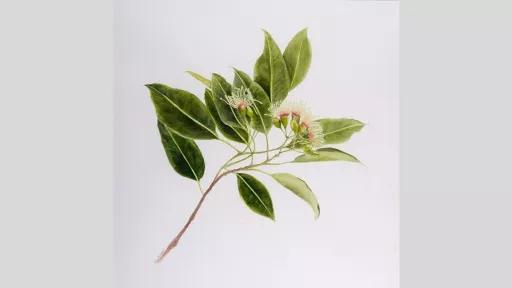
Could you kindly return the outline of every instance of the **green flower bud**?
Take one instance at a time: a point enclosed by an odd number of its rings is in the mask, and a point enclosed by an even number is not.
[[[279,118],[273,118],[273,125],[277,128],[279,129],[281,126],[281,120],[280,122]]]
[[[288,124],[288,116],[282,116],[281,119],[281,123],[284,128],[286,128]]]
[[[241,115],[245,117],[247,110],[245,107],[239,107],[238,109]]]
[[[299,126],[296,120],[294,118],[291,123],[291,128],[294,133],[298,133],[299,131]]]
[[[246,110],[247,108],[247,116],[251,118],[253,117],[254,113],[251,107],[247,107]]]

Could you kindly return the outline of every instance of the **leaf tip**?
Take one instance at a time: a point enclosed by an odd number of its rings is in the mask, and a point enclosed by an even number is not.
[[[319,219],[320,215],[320,207],[318,203],[317,205],[317,210],[314,217],[315,221]]]
[[[154,87],[158,84],[156,83],[147,83],[149,84],[145,84],[143,85],[151,91],[154,89],[156,88]]]
[[[272,37],[270,33],[266,30],[262,28],[261,30],[263,31],[266,39],[272,39]]]

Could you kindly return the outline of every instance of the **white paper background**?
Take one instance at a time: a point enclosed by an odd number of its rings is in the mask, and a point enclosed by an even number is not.
[[[210,1],[128,0],[115,2],[115,165],[114,222],[115,280],[118,287],[359,287],[398,287],[398,11],[398,2],[377,2],[307,1]],[[218,72],[231,79],[230,65],[249,72],[263,45],[262,28],[268,29],[283,49],[291,36],[303,27],[308,27],[313,49],[312,65],[306,80],[288,96],[307,101],[317,116],[353,117],[368,123],[367,127],[341,148],[359,157],[365,166],[345,163],[298,165],[273,169],[293,173],[305,179],[319,197],[322,213],[320,219],[314,222],[309,206],[265,177],[259,175],[272,193],[277,219],[276,224],[250,212],[240,200],[232,177],[226,178],[217,185],[180,244],[163,263],[156,265],[151,262],[183,225],[200,196],[195,184],[171,171],[160,144],[153,107],[143,83],[161,82],[202,95],[203,87],[184,73],[186,69],[206,74]],[[218,142],[198,142],[207,161],[206,183],[231,151]]]

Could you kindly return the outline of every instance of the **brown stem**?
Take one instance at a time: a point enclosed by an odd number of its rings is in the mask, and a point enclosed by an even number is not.
[[[177,246],[179,241],[183,235],[187,230],[203,203],[206,197],[215,185],[220,179],[228,174],[247,168],[243,167],[241,168],[233,169],[217,175],[209,186],[205,191],[185,225],[175,237],[168,245],[160,254],[155,262],[157,263],[161,262],[166,255],[174,248]]]
[[[160,254],[155,262],[157,263],[161,262],[166,255],[174,248],[177,246],[179,241],[190,225],[194,219],[197,213],[201,207],[206,197],[210,192],[216,183],[223,177],[231,173],[236,172],[241,170],[253,168],[262,165],[268,165],[270,161],[271,161],[283,153],[282,146],[279,151],[274,155],[268,159],[258,164],[253,164],[246,166],[234,169],[228,170],[222,173],[218,172],[209,186],[205,191],[189,218],[184,226],[176,236]],[[288,137],[285,141],[286,144]],[[234,156],[231,160],[235,158]]]

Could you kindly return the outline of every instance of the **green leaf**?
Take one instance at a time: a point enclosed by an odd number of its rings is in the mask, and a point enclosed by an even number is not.
[[[313,210],[315,219],[319,218],[320,212],[320,207],[317,199],[315,195],[305,181],[291,174],[287,173],[275,173],[270,175],[278,182],[299,197],[309,204]]]
[[[182,136],[195,139],[216,139],[217,135],[215,129],[215,124],[205,105],[194,95],[186,91],[169,87],[163,84],[154,83],[146,85],[149,89],[151,93],[151,98],[155,107],[159,121],[174,131]]]
[[[309,69],[311,62],[311,54],[312,56],[311,46],[309,40],[307,36],[307,28],[297,33],[289,43],[285,50],[283,54],[284,59],[286,63],[290,79],[290,86],[289,91],[296,87],[299,83],[303,81]]]
[[[201,75],[192,71],[185,71],[194,78],[202,83],[207,87],[210,88],[211,86],[211,81],[205,77],[204,77]]]
[[[227,138],[233,141],[243,143],[247,143],[249,138],[247,131],[239,128],[233,127],[227,126],[229,125],[224,124],[220,118],[219,114],[215,105],[212,93],[210,90],[206,89],[205,92],[205,100],[206,106],[221,133]]]
[[[263,53],[257,60],[254,69],[254,79],[267,93],[270,97],[272,103],[278,103],[284,100],[287,96],[290,85],[290,80],[285,61],[278,46],[267,31],[264,31],[265,35],[265,41]]]
[[[231,127],[238,127],[244,129],[246,125],[242,116],[239,111],[235,109],[228,105],[225,101],[227,96],[231,95],[231,86],[221,75],[213,73],[212,76],[212,90],[214,102],[221,120],[222,122]]]
[[[244,72],[235,68],[233,68],[234,70],[234,74],[233,87],[238,88],[244,87],[245,88],[249,89],[253,81],[252,80],[250,76]]]
[[[326,118],[314,121],[319,123],[322,127],[324,136],[325,144],[335,144],[342,143],[350,139],[351,135],[359,131],[364,127],[364,123],[354,119],[349,119],[343,118],[339,119]]]
[[[260,85],[256,82],[252,82],[249,89],[255,100],[254,111],[254,115],[251,120],[251,126],[258,131],[267,135],[272,126],[272,117],[270,113],[270,109],[271,105],[270,101],[266,93]]]
[[[360,162],[355,156],[334,148],[327,147],[325,148],[321,148],[315,151],[318,155],[307,154],[303,154],[295,158],[293,162],[310,162],[333,161],[339,161]]]
[[[205,169],[205,163],[201,152],[199,148],[193,140],[179,136],[160,122],[158,122],[158,128],[161,137],[161,141],[170,164],[177,173],[185,177],[198,181],[203,177]]]
[[[237,179],[238,189],[241,197],[248,207],[254,212],[265,217],[275,220],[274,212],[271,198],[269,193],[265,186],[255,178],[250,175],[242,173],[236,173]]]
[[[271,106],[271,104],[268,96],[262,87],[257,83],[251,80],[250,76],[243,72],[234,68],[234,75],[235,73],[233,84],[234,87],[239,88],[244,87],[250,91],[255,101],[255,106],[253,107],[254,115],[251,120],[251,126],[258,131],[262,133],[267,134],[272,126],[272,118],[269,111]]]

